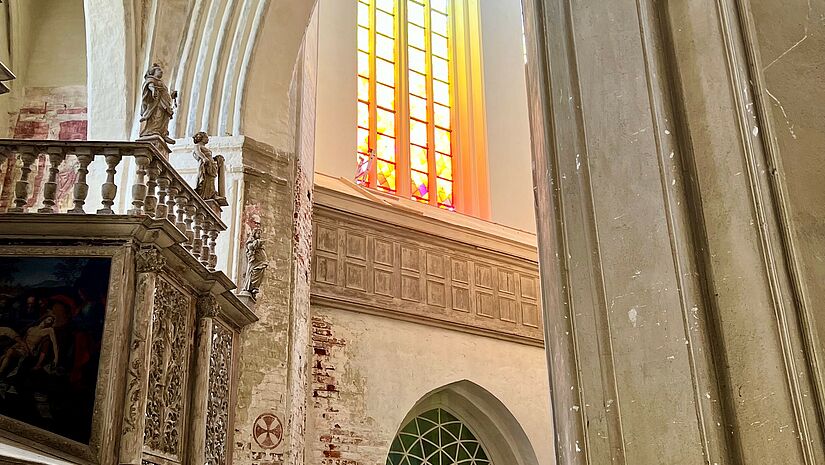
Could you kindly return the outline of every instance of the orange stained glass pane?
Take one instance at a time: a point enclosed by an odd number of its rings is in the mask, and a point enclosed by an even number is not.
[[[453,183],[449,181],[445,181],[439,179],[436,184],[437,184],[437,201],[439,205],[451,208],[453,207]]]
[[[377,137],[377,158],[383,160],[393,162],[395,161],[395,139],[391,137],[379,134]]]
[[[357,63],[358,74],[367,78],[371,76],[370,69],[370,62],[368,53],[362,52],[360,51],[357,53],[358,57],[358,65]]]
[[[429,189],[428,182],[429,184],[428,174],[416,171],[411,171],[411,190],[413,198],[424,199],[428,199],[429,195]]]
[[[448,0],[431,0],[430,3],[432,9],[440,11],[444,13],[447,13],[448,4]]]
[[[453,162],[452,157],[441,153],[436,152],[435,161],[436,169],[436,173],[437,177],[447,180],[453,180]]]
[[[376,41],[375,45],[376,49],[376,55],[379,57],[389,61],[395,61],[395,40],[387,37],[380,34],[376,34]]]
[[[425,52],[414,47],[408,47],[408,54],[409,66],[410,70],[413,70],[422,73],[426,73],[426,56]]]
[[[370,84],[368,79],[358,76],[358,99],[364,101],[369,101],[369,88]]]
[[[424,172],[429,172],[428,153],[426,148],[414,145],[410,145],[410,165],[413,170]]]
[[[377,178],[377,186],[385,190],[394,191],[396,190],[396,171],[394,163],[386,162],[378,159],[376,164]]]
[[[410,96],[410,116],[413,118],[418,119],[423,121],[427,121],[427,100],[411,95]]]
[[[369,33],[369,29],[364,27],[359,26],[357,29],[357,39],[358,49],[362,51],[368,52],[370,46]]]
[[[369,105],[364,102],[358,102],[358,107],[357,111],[358,117],[358,126],[363,127],[369,127],[369,115],[370,117],[369,109]]]
[[[446,106],[435,104],[434,107],[434,113],[435,125],[446,128],[450,128],[451,126],[450,108]]]
[[[379,108],[376,112],[377,119],[376,128],[378,133],[383,134],[390,136],[395,136],[395,113],[393,112],[384,110]]]
[[[394,63],[385,60],[378,58],[380,59],[376,59],[376,78],[379,83],[388,84],[386,85],[394,86],[395,82],[395,67]]]
[[[433,98],[435,102],[446,105],[449,105],[450,101],[450,94],[449,85],[444,82],[436,80],[432,80],[433,88]]]
[[[448,21],[447,16],[436,11],[432,11],[431,16],[431,30],[434,32],[443,36],[448,36]]]
[[[437,56],[444,58],[449,58],[448,51],[448,42],[446,38],[438,34],[432,34],[431,37],[432,49],[432,53]]]
[[[369,153],[370,146],[369,141],[369,130],[364,128],[357,128],[357,142],[358,140],[357,150],[360,152]]]
[[[378,106],[391,110],[395,110],[395,90],[394,88],[378,84],[376,87],[376,102]]]
[[[359,26],[369,27],[370,25],[369,16],[370,18],[369,9],[369,5],[359,1],[358,6],[358,14],[357,12],[358,17],[357,22]]]
[[[451,154],[451,134],[449,131],[438,128],[435,128],[434,134],[435,138],[435,149],[439,152]]]
[[[427,97],[426,86],[426,77],[422,74],[414,71],[410,71],[408,84],[410,93],[423,97]]]
[[[377,0],[376,3],[377,8],[392,14],[395,12],[395,8],[396,2],[395,0]]]
[[[407,40],[409,45],[416,47],[420,49],[425,49],[426,45],[425,40],[425,30],[424,28],[411,23],[408,23],[408,36]]]
[[[377,10],[375,20],[375,29],[377,32],[393,38],[395,37],[395,31],[394,27],[395,19],[393,15]]]
[[[421,26],[425,26],[425,7],[413,1],[409,1],[408,4],[407,13],[408,21]]]
[[[427,124],[414,120],[410,120],[410,142],[417,145],[422,146],[427,146]]]
[[[434,56],[432,58],[432,67],[433,77],[440,80],[445,81],[449,81],[449,69],[447,60]]]

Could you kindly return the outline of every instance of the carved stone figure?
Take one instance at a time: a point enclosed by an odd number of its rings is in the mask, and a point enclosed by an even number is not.
[[[254,301],[260,288],[265,270],[268,266],[267,259],[264,249],[264,242],[261,238],[261,227],[254,228],[245,243],[247,262],[246,274],[242,290],[242,294],[251,296]]]
[[[202,131],[197,133],[193,137],[193,141],[195,145],[193,155],[199,164],[197,181],[195,190],[204,200],[217,200],[219,204],[224,205],[226,204],[220,200],[225,200],[224,189],[224,158],[220,155],[213,157],[212,152],[206,145],[209,141],[208,135]]]
[[[169,123],[174,114],[175,101],[177,97],[177,91],[170,91],[163,80],[163,69],[155,62],[144,76],[144,82],[142,88],[142,102],[140,120],[144,124],[140,132],[140,140],[149,140],[155,137],[159,137],[169,144],[174,144],[175,140],[169,137]]]

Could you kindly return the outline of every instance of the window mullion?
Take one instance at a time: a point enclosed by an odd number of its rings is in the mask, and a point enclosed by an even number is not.
[[[410,114],[409,105],[408,62],[407,49],[408,45],[407,18],[407,7],[406,0],[398,0],[396,6],[397,10],[396,19],[397,28],[396,49],[396,89],[397,101],[396,124],[396,149],[397,189],[398,195],[404,198],[411,198],[410,147]]]
[[[431,205],[438,206],[437,184],[435,159],[434,108],[433,72],[432,63],[432,13],[430,0],[425,0],[425,48],[427,100],[427,139],[429,191],[429,201]]]
[[[377,177],[377,87],[377,65],[376,36],[377,31],[376,18],[376,11],[377,7],[375,1],[369,1],[370,22],[369,41],[370,77],[369,128],[369,145],[371,157],[368,187],[373,188],[377,188],[378,184]]]

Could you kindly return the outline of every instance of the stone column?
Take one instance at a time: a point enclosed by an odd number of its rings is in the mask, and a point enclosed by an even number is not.
[[[747,50],[754,46],[743,34],[737,0],[615,1],[529,0],[525,2],[529,53],[529,75],[539,242],[558,464],[813,464],[824,460],[820,394],[812,380],[811,351],[787,263],[796,251],[785,246],[783,220],[777,209],[776,172],[765,152],[767,134],[752,94],[753,67]]]

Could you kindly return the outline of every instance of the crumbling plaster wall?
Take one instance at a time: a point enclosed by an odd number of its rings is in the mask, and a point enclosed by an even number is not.
[[[553,465],[552,433],[544,352],[541,348],[371,315],[313,306],[312,331],[311,428],[307,436],[308,463],[319,465],[384,465],[390,444],[404,419],[419,400],[430,392],[455,382],[467,380],[488,390],[509,409],[527,435],[540,464]]]

